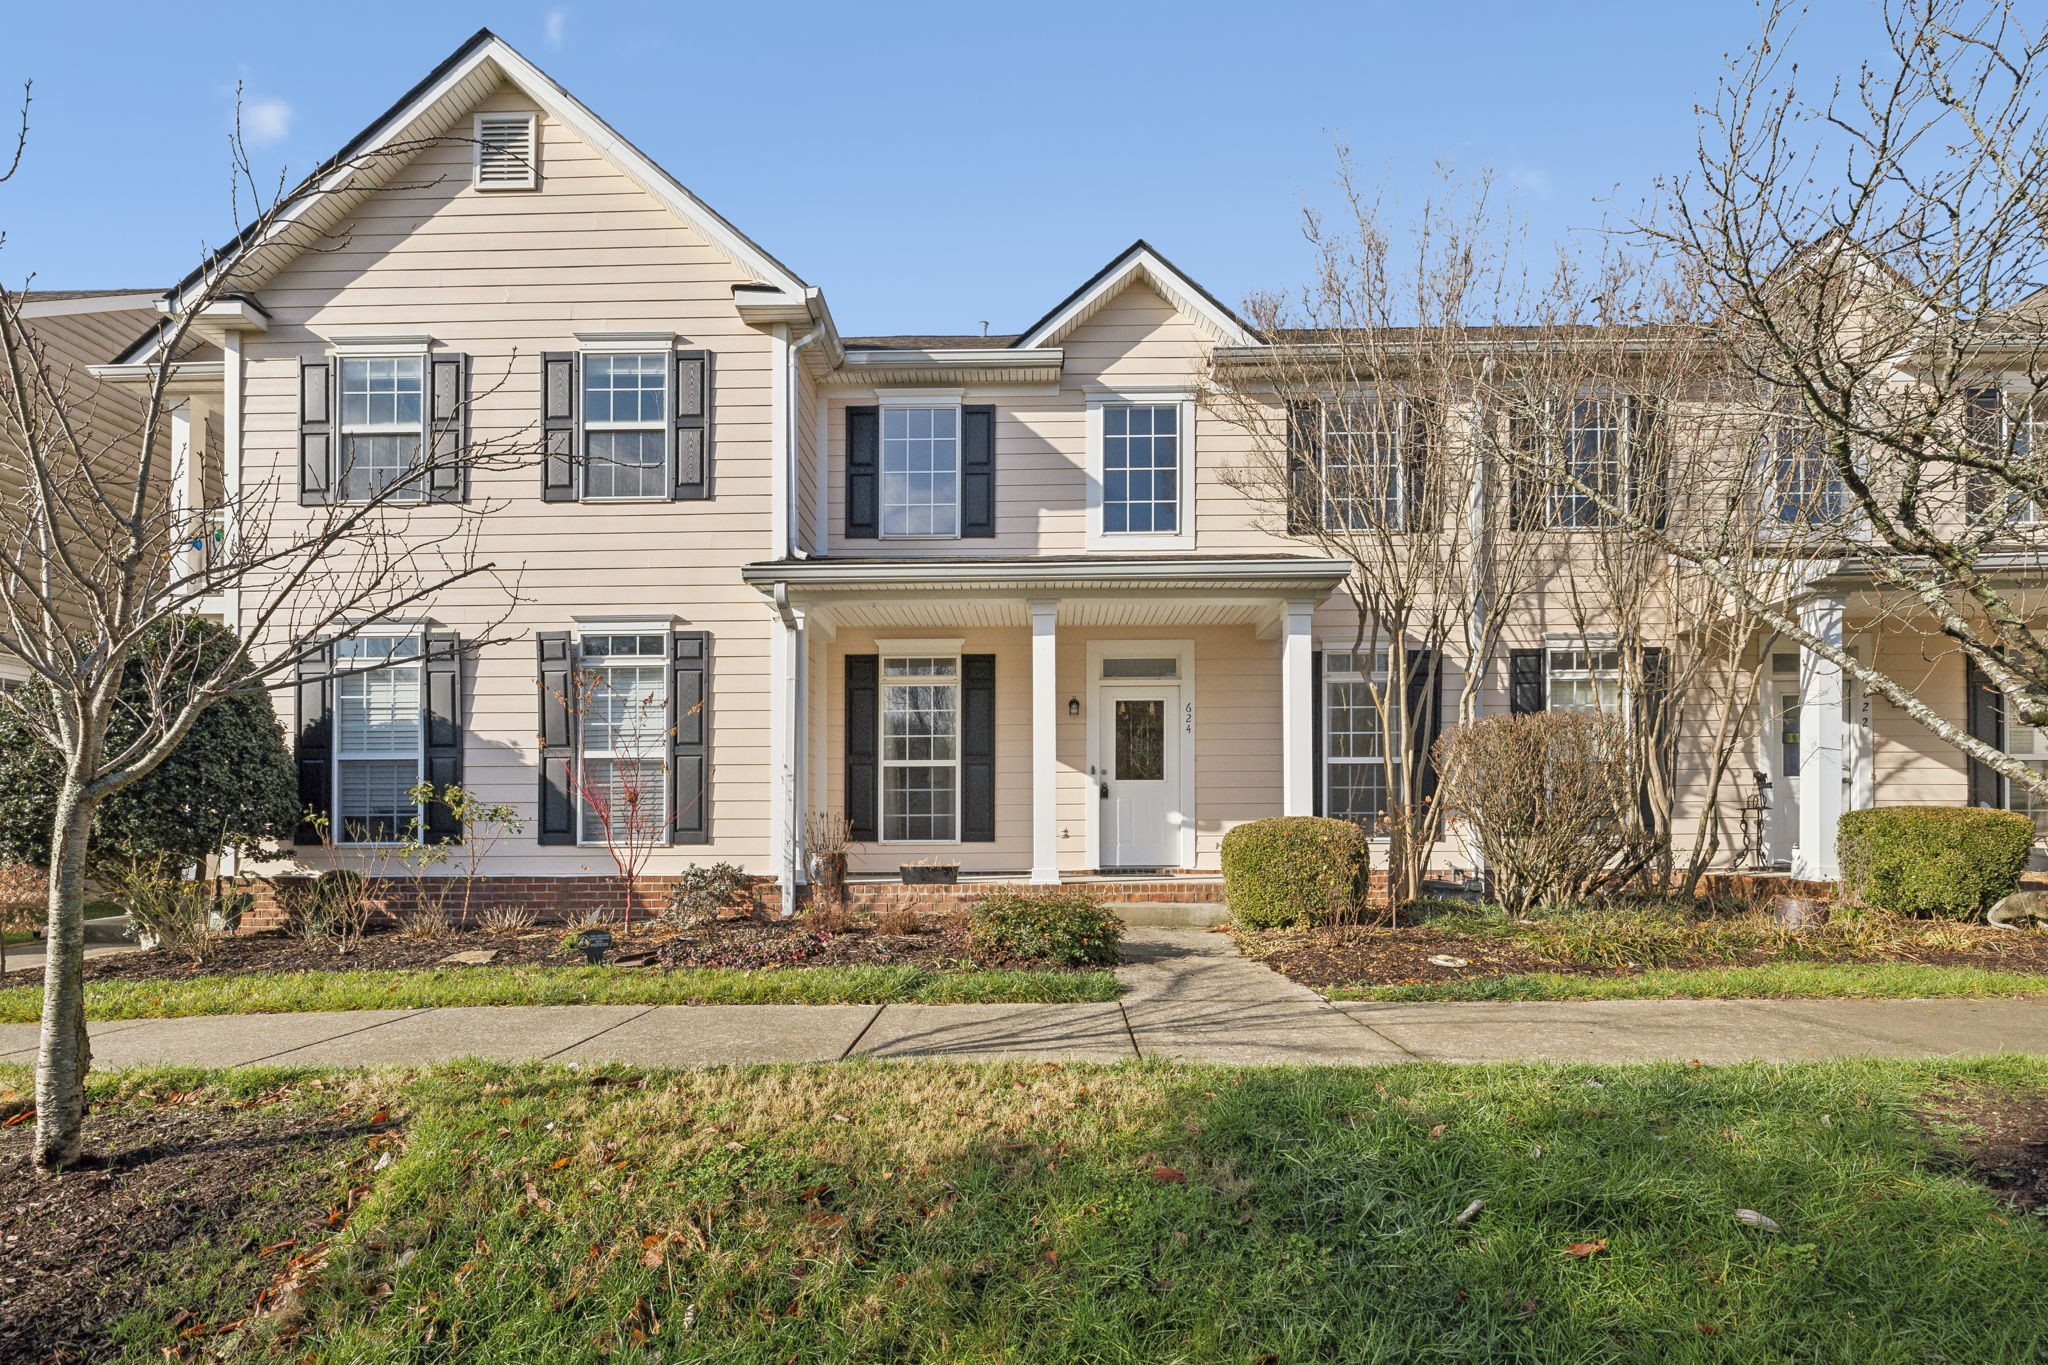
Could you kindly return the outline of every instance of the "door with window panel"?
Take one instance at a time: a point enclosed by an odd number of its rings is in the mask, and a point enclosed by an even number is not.
[[[332,838],[340,844],[387,844],[403,842],[423,813],[409,793],[420,783],[424,749],[420,638],[408,637],[359,637],[337,641],[334,648],[334,781]]]
[[[669,740],[667,634],[650,632],[585,636],[580,643],[576,701],[580,714],[578,771],[580,843],[643,844],[664,841],[668,822]]]
[[[1097,760],[1100,862],[1104,868],[1145,869],[1178,865],[1179,860],[1177,813],[1180,781],[1179,688],[1175,686],[1104,685],[1098,693],[1100,753]]]

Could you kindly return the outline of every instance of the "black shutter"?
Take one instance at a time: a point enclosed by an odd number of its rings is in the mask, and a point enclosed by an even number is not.
[[[1516,715],[1536,713],[1546,709],[1546,651],[1539,649],[1518,649],[1509,651],[1509,678],[1508,682],[1510,713]]]
[[[1630,496],[1634,503],[1632,510],[1645,518],[1658,530],[1668,525],[1670,495],[1669,481],[1668,432],[1662,404],[1655,399],[1636,397],[1629,402],[1630,434]]]
[[[1978,454],[1988,459],[2003,460],[2008,453],[2003,437],[2003,392],[1995,388],[1967,390],[1963,419],[1964,441]],[[1982,527],[1994,506],[1998,484],[1992,475],[1982,470],[1967,470],[1964,474],[1965,515],[1973,529]]]
[[[703,500],[711,496],[712,458],[711,450],[712,352],[701,350],[676,351],[674,361],[673,500]]]
[[[575,845],[577,804],[574,782],[575,743],[574,722],[575,685],[573,640],[570,632],[540,632],[536,634],[538,657],[538,681],[541,761],[537,842],[542,845]]]
[[[1287,489],[1286,528],[1289,535],[1311,534],[1318,525],[1320,502],[1318,491],[1321,462],[1322,405],[1319,401],[1290,401],[1287,412]]]
[[[423,725],[425,736],[425,780],[439,792],[462,783],[464,736],[461,715],[461,640],[455,633],[430,632],[425,636]],[[461,825],[446,802],[437,800],[426,804],[425,842],[432,844],[459,843],[462,835]]]
[[[542,478],[542,500],[549,502],[577,501],[579,493],[579,456],[576,419],[578,358],[575,352],[543,353],[541,417],[543,439]]]
[[[995,534],[995,408],[990,405],[974,405],[961,408],[961,537],[966,538],[992,538]]]
[[[1417,777],[1414,792],[1425,807],[1434,800],[1437,788],[1437,772],[1434,760],[1434,747],[1442,728],[1442,674],[1439,651],[1430,649],[1411,649],[1407,655],[1407,670],[1404,682],[1408,729],[1405,760],[1414,766]]]
[[[847,539],[877,539],[879,532],[879,471],[880,437],[879,408],[874,406],[854,406],[846,409],[846,511],[845,534]]]
[[[1429,486],[1430,448],[1437,410],[1424,400],[1411,399],[1404,405],[1405,433],[1400,452],[1403,464],[1403,511],[1406,530],[1415,531],[1426,529],[1428,516],[1442,517],[1442,510],[1429,507],[1431,490]]]
[[[845,659],[845,814],[849,824],[849,839],[854,842],[875,842],[879,836],[879,655],[848,655]]]
[[[674,631],[670,637],[671,805],[671,842],[677,844],[709,844],[709,784],[711,725],[709,685],[709,634],[701,631]]]
[[[1515,413],[1508,418],[1508,442],[1510,451],[1509,490],[1509,523],[1512,530],[1539,530],[1544,523],[1544,477],[1532,464],[1541,452],[1542,433],[1538,422],[1527,414]]]
[[[961,821],[959,838],[964,842],[993,842],[996,837],[995,796],[996,758],[996,656],[975,653],[961,657]]]
[[[332,416],[333,366],[329,360],[301,360],[300,367],[299,426],[299,500],[301,505],[323,505],[333,497],[334,437]]]
[[[461,354],[437,353],[430,359],[428,421],[425,442],[429,465],[425,495],[434,502],[462,502],[464,497],[466,478],[465,459],[467,444],[467,357]]]
[[[1324,682],[1324,651],[1312,650],[1311,657],[1312,716],[1312,769],[1313,779],[1312,814],[1322,816],[1326,814],[1326,799],[1327,777],[1325,770],[1325,752],[1326,702]]]
[[[299,799],[304,815],[294,834],[294,844],[315,845],[322,843],[322,832],[315,822],[318,817],[332,818],[332,765],[334,744],[331,681],[332,645],[321,644],[317,652],[299,662],[296,676],[297,738],[295,755]]]
[[[1672,703],[1670,665],[1667,650],[1662,647],[1644,647],[1641,651],[1641,695],[1638,702],[1637,714],[1649,741],[1651,761],[1664,765],[1667,781],[1673,776],[1670,763],[1675,735],[1671,722]],[[1645,830],[1652,826],[1654,814],[1650,802],[1650,771],[1643,773],[1643,786],[1639,796],[1639,805]]]
[[[1974,659],[1966,659],[1966,724],[1969,735],[2002,752],[2005,746],[2004,696],[1990,681]],[[2006,804],[2005,780],[1995,769],[1972,756],[1968,761],[1968,804],[1973,807],[2003,808]]]

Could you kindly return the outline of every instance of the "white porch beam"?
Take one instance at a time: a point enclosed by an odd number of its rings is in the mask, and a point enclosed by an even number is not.
[[[1029,603],[1031,630],[1031,717],[1033,821],[1031,882],[1056,885],[1060,879],[1058,862],[1057,761],[1058,692],[1056,678],[1058,601],[1033,601]]]
[[[1839,665],[1803,647],[1800,659],[1799,841],[1792,869],[1795,876],[1819,880],[1833,879],[1839,874],[1835,845],[1844,792],[1843,676]],[[1815,597],[1800,607],[1800,626],[1816,637],[1838,648],[1843,642],[1844,603],[1840,597]]]
[[[1313,732],[1312,624],[1316,603],[1308,601],[1287,602],[1282,635],[1283,815],[1312,815],[1314,803]]]

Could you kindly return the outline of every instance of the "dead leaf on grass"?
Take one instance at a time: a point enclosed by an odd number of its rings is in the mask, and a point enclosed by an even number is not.
[[[1577,1258],[1588,1258],[1605,1250],[1609,1244],[1606,1238],[1600,1238],[1594,1240],[1574,1243],[1565,1248],[1565,1254]]]
[[[1183,1184],[1186,1180],[1186,1174],[1181,1169],[1167,1165],[1155,1165],[1150,1172],[1151,1178],[1161,1183],[1174,1184]]]

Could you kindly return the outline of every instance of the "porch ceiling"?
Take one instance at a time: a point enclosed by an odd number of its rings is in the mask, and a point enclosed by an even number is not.
[[[742,576],[769,597],[805,608],[813,620],[825,625],[880,628],[1029,627],[1032,602],[1057,601],[1060,625],[1119,627],[1229,625],[1275,626],[1290,602],[1319,602],[1341,584],[1348,567],[1343,561],[1292,556],[1224,557],[1215,556],[1129,557],[1094,556],[1015,559],[815,559],[746,565]]]

